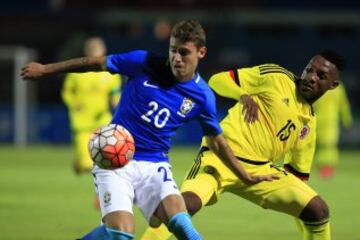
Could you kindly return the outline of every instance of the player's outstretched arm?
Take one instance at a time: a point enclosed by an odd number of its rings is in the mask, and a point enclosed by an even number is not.
[[[207,143],[211,150],[215,152],[218,157],[237,175],[239,179],[240,179],[247,184],[254,184],[258,183],[262,181],[271,181],[280,178],[275,175],[262,175],[254,176],[247,173],[241,165],[241,163],[235,157],[231,149],[228,145],[225,138],[221,134],[216,136],[207,136]]]
[[[102,57],[88,57],[76,58],[64,61],[48,64],[43,64],[35,62],[32,62],[23,67],[21,73],[21,77],[25,80],[37,80],[43,77],[49,76],[53,74],[65,72],[79,72],[96,71],[100,71],[105,69],[106,61],[106,56]]]

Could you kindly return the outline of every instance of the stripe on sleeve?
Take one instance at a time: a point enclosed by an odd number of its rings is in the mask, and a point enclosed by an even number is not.
[[[238,86],[242,86],[240,84],[240,80],[238,75],[238,71],[236,69],[234,70],[229,71],[230,76],[235,82]]]
[[[293,81],[295,81],[295,77],[293,73],[292,73],[286,69],[278,65],[272,64],[266,64],[259,66],[260,71],[260,75],[263,75],[271,73],[281,73],[286,75]]]

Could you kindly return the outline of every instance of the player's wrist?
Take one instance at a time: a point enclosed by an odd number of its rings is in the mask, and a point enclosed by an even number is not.
[[[240,95],[239,99],[240,103],[243,103],[245,98],[249,97],[250,96],[246,93],[244,93]]]
[[[241,171],[239,175],[239,178],[246,184],[252,184],[253,182],[253,177],[251,175],[244,171]]]
[[[52,65],[54,64],[45,64],[44,66],[43,64],[42,75],[44,76],[51,75],[53,73],[52,70]]]

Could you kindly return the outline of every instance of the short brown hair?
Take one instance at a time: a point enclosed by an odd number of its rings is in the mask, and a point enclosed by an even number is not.
[[[206,45],[206,37],[205,32],[203,28],[199,22],[194,20],[185,20],[179,22],[175,24],[171,32],[171,37],[178,39],[184,43],[189,41],[194,42],[195,46],[198,48],[202,47]]]

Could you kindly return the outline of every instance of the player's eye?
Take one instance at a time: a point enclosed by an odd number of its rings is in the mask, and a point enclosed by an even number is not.
[[[304,70],[308,73],[312,72],[312,67],[308,67]]]
[[[327,78],[326,74],[324,72],[320,71],[318,71],[317,74],[320,80],[321,79],[326,80]]]
[[[190,51],[187,49],[179,49],[179,54],[182,56],[186,56],[190,54]]]

